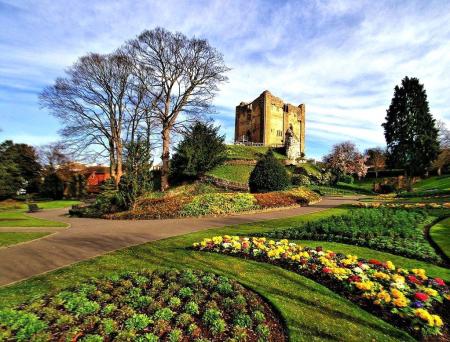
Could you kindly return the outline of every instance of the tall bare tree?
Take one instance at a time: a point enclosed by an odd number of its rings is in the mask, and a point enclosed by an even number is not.
[[[135,87],[132,61],[127,55],[119,51],[111,54],[103,55],[93,53],[82,57],[70,68],[66,72],[66,77],[57,79],[54,85],[46,88],[40,96],[42,105],[50,109],[63,123],[62,135],[67,139],[67,145],[80,153],[93,153],[97,156],[105,156],[109,157],[111,175],[118,184],[123,173],[122,164],[125,131],[137,130],[136,120],[142,120],[142,112],[146,110],[143,101],[144,95],[142,86]]]
[[[386,151],[380,147],[376,147],[374,148],[370,148],[366,150],[364,154],[367,158],[366,164],[370,167],[374,167],[373,168],[375,172],[376,178],[378,178],[378,172],[386,167]]]
[[[171,136],[177,129],[192,118],[208,112],[219,85],[228,79],[224,74],[230,69],[224,63],[223,56],[204,39],[189,38],[180,33],[172,33],[162,28],[157,28],[150,31],[145,31],[136,38],[128,43],[126,47],[135,62],[135,66],[151,101],[153,114],[161,130],[162,151],[161,188],[162,192],[168,188],[169,164],[170,156]]]

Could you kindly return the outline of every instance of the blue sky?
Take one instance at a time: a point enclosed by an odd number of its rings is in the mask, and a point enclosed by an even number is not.
[[[45,110],[39,108],[37,96],[44,86],[48,85],[80,56],[88,52],[108,53],[143,30],[161,26],[171,30],[206,38],[224,54],[226,62],[232,69],[229,73],[229,82],[223,86],[215,101],[218,112],[214,117],[231,143],[234,135],[234,108],[239,102],[252,100],[265,89],[293,104],[305,103],[307,111],[306,141],[307,156],[319,158],[329,150],[332,144],[345,140],[353,140],[361,149],[385,144],[381,126],[395,86],[405,75],[417,77],[426,85],[431,111],[436,118],[450,124],[450,1],[275,1],[181,1],[142,1],[138,0],[122,1],[53,1],[0,0],[0,129],[0,141],[7,138],[20,142],[39,145],[58,140],[59,123]]]

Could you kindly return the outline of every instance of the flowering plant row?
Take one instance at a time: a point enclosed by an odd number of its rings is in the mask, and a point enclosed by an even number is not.
[[[432,203],[424,203],[420,202],[416,203],[394,203],[372,202],[359,202],[354,204],[355,207],[370,208],[376,208],[385,207],[389,208],[410,209],[418,209],[422,208],[429,209],[450,209],[450,202],[438,203],[430,202]]]
[[[312,279],[345,296],[349,299],[389,321],[394,321],[414,335],[437,335],[441,333],[444,323],[440,315],[449,305],[450,296],[448,287],[441,278],[428,278],[424,269],[408,270],[396,267],[391,261],[382,262],[374,259],[366,260],[353,255],[346,255],[325,250],[320,247],[313,248],[300,246],[287,240],[274,241],[261,237],[252,237],[226,236],[207,238],[202,241],[193,244],[194,249],[235,255],[272,263],[288,268]]]

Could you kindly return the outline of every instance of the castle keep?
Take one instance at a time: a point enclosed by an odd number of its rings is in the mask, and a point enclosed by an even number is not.
[[[236,108],[235,127],[235,142],[277,147],[282,146],[287,146],[288,158],[294,160],[299,157],[304,153],[305,145],[305,105],[303,104],[296,106],[286,103],[281,99],[273,95],[266,89],[260,96],[250,103],[241,102]]]

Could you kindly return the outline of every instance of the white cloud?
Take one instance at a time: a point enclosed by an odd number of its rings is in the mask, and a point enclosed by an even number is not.
[[[229,141],[233,140],[234,108],[239,102],[251,100],[267,89],[293,104],[306,103],[307,113],[307,147],[315,150],[313,145],[326,141],[328,146],[343,139],[355,139],[361,148],[382,144],[384,140],[381,126],[395,86],[405,76],[417,76],[424,83],[428,93],[432,114],[450,124],[450,105],[448,95],[450,84],[450,3],[440,1],[432,2],[314,1],[301,3],[296,1],[278,2],[252,1],[128,1],[113,2],[95,1],[41,1],[37,3],[30,0],[8,3],[19,8],[10,16],[0,15],[0,98],[5,98],[1,87],[6,86],[35,91],[44,84],[48,84],[79,56],[89,51],[108,52],[144,30],[159,26],[206,38],[223,53],[232,70],[229,74],[230,82],[222,86],[215,103],[228,111],[217,117]]]

